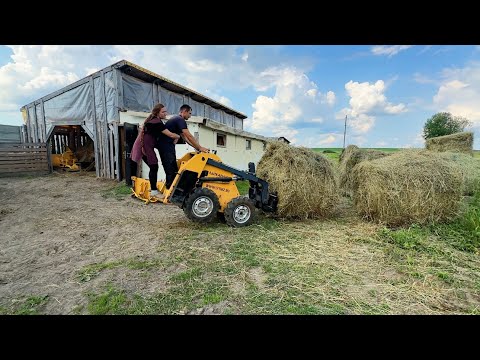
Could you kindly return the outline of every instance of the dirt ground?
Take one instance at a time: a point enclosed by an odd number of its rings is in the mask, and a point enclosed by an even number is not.
[[[166,229],[189,223],[182,210],[174,205],[154,204],[146,205],[138,199],[125,195],[120,202],[118,198],[101,196],[107,191],[118,184],[115,180],[97,179],[94,173],[59,173],[36,177],[0,178],[0,306],[8,308],[25,297],[48,295],[49,300],[40,312],[46,314],[73,314],[76,309],[83,308],[88,301],[86,294],[90,291],[94,292],[106,281],[101,275],[87,282],[78,281],[78,272],[87,265],[132,257],[147,258],[162,241]],[[164,286],[165,273],[147,279],[140,277],[124,276],[125,269],[117,268],[114,276],[124,287],[147,293],[158,291]]]

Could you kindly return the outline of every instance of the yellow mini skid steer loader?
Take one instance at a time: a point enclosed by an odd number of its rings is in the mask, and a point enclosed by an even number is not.
[[[277,193],[269,193],[269,184],[255,175],[255,163],[248,163],[248,172],[236,169],[223,163],[216,153],[209,153],[189,152],[177,161],[179,170],[170,188],[166,189],[164,182],[157,182],[159,192],[163,195],[162,203],[172,203],[183,209],[185,214],[190,220],[201,223],[208,223],[217,217],[224,218],[227,224],[234,227],[240,227],[249,225],[254,221],[257,208],[267,212],[276,212],[278,202]],[[149,180],[132,176],[134,196],[148,200],[150,188]],[[236,180],[248,180],[250,185],[248,196],[241,196],[236,185]]]

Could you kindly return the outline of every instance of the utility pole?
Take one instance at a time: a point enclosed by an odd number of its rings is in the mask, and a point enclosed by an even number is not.
[[[345,149],[345,138],[346,134],[347,118],[347,114],[345,117],[345,125],[344,132],[343,145],[343,149]]]

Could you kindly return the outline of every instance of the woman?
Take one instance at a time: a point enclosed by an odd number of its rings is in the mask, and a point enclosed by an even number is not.
[[[154,149],[160,150],[156,145],[161,133],[173,139],[175,144],[180,137],[179,135],[171,132],[166,128],[162,120],[166,118],[167,114],[167,110],[163,104],[160,103],[155,105],[150,115],[145,120],[132,149],[131,159],[138,163],[142,160],[149,166],[149,178],[151,189],[150,196],[153,197],[161,198],[157,188],[158,159]]]

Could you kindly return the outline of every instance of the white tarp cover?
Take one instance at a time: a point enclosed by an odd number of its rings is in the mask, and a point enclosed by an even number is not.
[[[28,119],[27,124],[28,138],[27,142],[36,142],[37,133],[37,129],[35,115],[35,108],[33,105],[28,108]]]
[[[178,114],[180,107],[184,104],[184,100],[183,95],[172,92],[162,87],[159,87],[159,93],[160,97],[159,102],[163,104],[166,107],[169,114]]]
[[[35,142],[44,142],[46,141],[45,136],[45,132],[43,114],[42,105],[38,103],[35,107],[36,116],[37,122],[38,133],[37,134],[37,138]]]
[[[48,132],[52,126],[52,122],[55,122],[59,124],[63,121],[84,121],[89,129],[93,132],[93,106],[90,85],[88,82],[63,93],[58,95],[44,102],[46,130]]]
[[[104,95],[102,85],[102,81],[101,77],[97,77],[95,78],[94,79],[94,83],[95,105],[95,113],[97,121],[104,121],[105,117],[104,108]],[[92,122],[92,127],[91,129],[89,125],[88,127],[90,131],[91,130],[93,134],[94,133],[93,128],[93,124]]]
[[[150,113],[154,105],[153,94],[153,88],[152,83],[142,81],[136,78],[126,74],[122,73],[123,87],[123,93],[124,107],[131,111],[146,112]]]
[[[113,71],[108,71],[110,72],[105,73],[105,91],[106,95],[107,113],[107,122],[115,121],[119,121],[118,101],[117,96],[117,91],[114,79],[114,75]],[[118,72],[120,70],[114,70]]]
[[[189,97],[184,97],[185,103],[191,106],[192,108],[192,116],[199,116],[204,117],[205,115],[205,104],[198,102]]]

